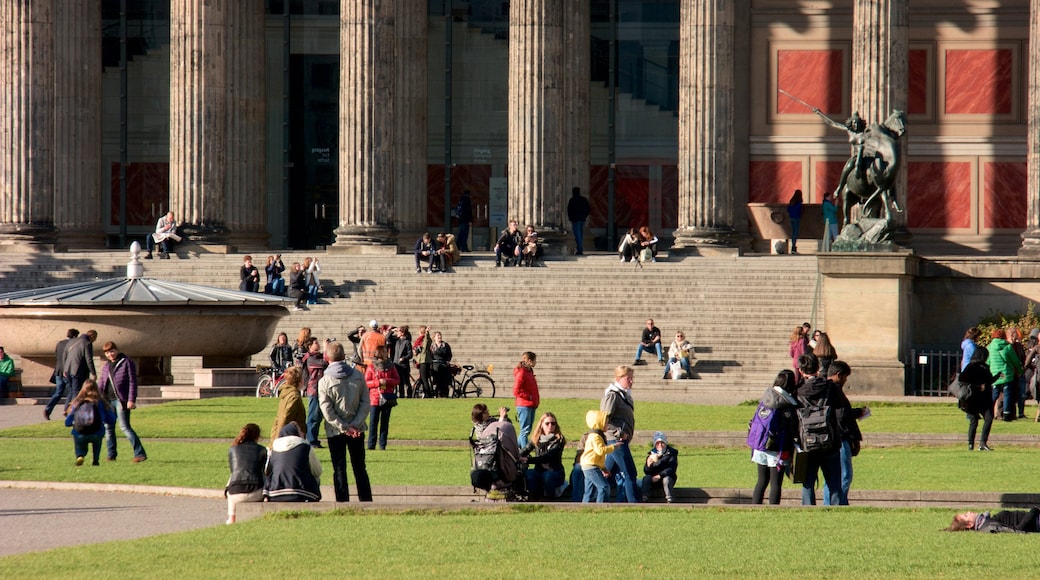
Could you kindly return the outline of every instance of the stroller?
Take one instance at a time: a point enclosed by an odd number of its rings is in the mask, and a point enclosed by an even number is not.
[[[493,435],[481,436],[475,425],[469,439],[472,451],[471,474],[471,483],[475,493],[478,489],[486,491],[486,499],[490,501],[527,501],[526,481],[518,455],[514,454],[502,444],[502,435],[499,429]]]

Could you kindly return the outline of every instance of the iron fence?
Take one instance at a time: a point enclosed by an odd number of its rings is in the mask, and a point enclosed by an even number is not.
[[[955,375],[959,373],[962,353],[959,349],[950,350],[934,349],[912,349],[911,353],[912,357],[911,367],[912,371],[911,395],[920,396],[948,396],[947,387]]]

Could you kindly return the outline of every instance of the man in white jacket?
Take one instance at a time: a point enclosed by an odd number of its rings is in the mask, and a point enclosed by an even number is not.
[[[320,409],[325,420],[328,446],[333,469],[333,484],[337,502],[349,502],[348,481],[346,471],[346,454],[348,450],[360,501],[372,501],[371,486],[365,463],[365,442],[366,420],[369,414],[370,403],[363,375],[345,362],[343,343],[333,342],[326,347],[325,356],[330,364],[318,384],[318,397]]]

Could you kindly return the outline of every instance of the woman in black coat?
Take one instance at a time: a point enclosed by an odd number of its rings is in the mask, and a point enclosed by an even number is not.
[[[979,451],[992,451],[988,444],[988,439],[994,415],[994,409],[992,397],[992,386],[994,379],[987,364],[988,350],[980,348],[974,352],[967,367],[960,373],[958,380],[971,386],[972,391],[965,406],[965,411],[969,420],[968,435],[969,451],[974,450],[975,437],[980,416],[984,418]]]

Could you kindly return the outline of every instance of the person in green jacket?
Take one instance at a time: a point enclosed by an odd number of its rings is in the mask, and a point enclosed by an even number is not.
[[[994,403],[999,393],[1003,392],[1003,409],[1002,420],[1011,422],[1015,417],[1014,412],[1017,394],[1017,388],[1016,377],[1022,374],[1022,364],[1011,346],[1007,341],[1005,331],[997,328],[991,332],[992,339],[987,348],[989,354],[987,362],[991,373],[996,378],[994,384]]]
[[[15,368],[13,359],[5,353],[3,347],[0,345],[0,399],[6,398],[8,394],[8,383],[10,379],[15,373]]]

